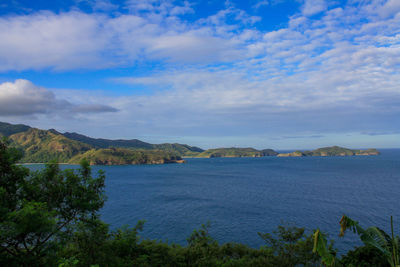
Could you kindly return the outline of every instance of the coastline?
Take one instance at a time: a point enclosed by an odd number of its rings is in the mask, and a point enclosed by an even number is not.
[[[37,165],[50,164],[47,162],[39,163],[35,162],[37,163],[18,163],[15,165]],[[63,165],[78,165],[80,164],[70,163],[56,163],[54,164]]]

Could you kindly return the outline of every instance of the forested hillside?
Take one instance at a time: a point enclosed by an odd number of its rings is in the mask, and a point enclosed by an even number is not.
[[[155,145],[143,142],[139,140],[118,140],[96,139],[77,134],[62,134],[53,129],[47,130],[42,130],[23,125],[14,125],[6,123],[0,123],[0,134],[8,139],[11,145],[21,151],[23,156],[20,160],[21,163],[44,163],[54,161],[61,163],[68,163],[77,164],[83,158],[88,158],[90,164],[107,165],[132,164],[160,164],[177,162],[182,163],[181,155],[191,151],[192,147],[186,145],[174,144],[169,144]],[[199,150],[195,147],[194,150]],[[74,138],[67,138],[69,136]]]

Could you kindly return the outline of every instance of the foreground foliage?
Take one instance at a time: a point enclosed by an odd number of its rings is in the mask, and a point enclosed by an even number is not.
[[[343,237],[348,228],[358,235],[365,246],[349,252],[348,254],[343,257],[342,262],[346,266],[384,266],[399,267],[399,256],[400,252],[399,247],[399,237],[394,235],[393,223],[393,219],[391,216],[391,235],[389,235],[379,227],[373,226],[366,229],[362,228],[357,221],[355,221],[344,215],[340,221],[340,232],[339,236]],[[327,266],[335,266],[335,255],[331,250],[327,248],[327,242],[322,233],[317,229],[314,234],[314,252],[317,252],[321,257],[323,263]]]
[[[105,202],[104,185],[104,175],[101,171],[96,178],[92,176],[88,161],[82,160],[80,170],[60,170],[57,164],[48,164],[42,171],[33,172],[16,164],[22,155],[18,150],[10,148],[1,140],[0,145],[0,266],[58,266],[62,267],[73,266],[318,266],[322,264],[340,266],[387,266],[387,255],[375,247],[367,246],[351,251],[340,259],[336,259],[336,253],[331,244],[327,245],[326,236],[318,231],[317,237],[303,228],[292,226],[280,226],[272,233],[259,233],[260,237],[265,241],[265,245],[257,249],[242,244],[232,243],[220,244],[209,235],[209,225],[204,225],[188,238],[186,247],[154,240],[142,239],[139,234],[143,227],[143,222],[139,222],[135,227],[124,227],[111,232],[108,225],[99,219],[98,212]],[[318,252],[325,250],[326,255],[313,253],[314,240],[320,240]],[[345,228],[355,228],[360,233],[359,225],[347,219]],[[393,248],[393,242],[388,244],[388,249]],[[328,256],[332,261],[327,261]]]
[[[0,246],[7,261],[17,264],[28,265],[47,262],[49,254],[56,253],[62,243],[63,235],[69,235],[73,227],[79,223],[92,220],[97,217],[97,211],[103,206],[105,198],[104,189],[104,174],[100,172],[98,178],[92,178],[88,162],[82,161],[81,168],[77,173],[72,170],[60,171],[58,164],[48,164],[44,170],[36,172],[31,172],[26,168],[13,164],[22,156],[15,149],[7,149],[5,142],[0,142]]]

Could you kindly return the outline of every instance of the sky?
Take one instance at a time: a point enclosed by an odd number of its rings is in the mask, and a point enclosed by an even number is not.
[[[351,148],[400,148],[400,0],[329,0],[233,0],[227,1],[205,0],[190,1],[130,0],[121,1],[109,0],[1,0],[0,5],[0,121],[25,124],[42,129],[53,128],[61,132],[77,132],[91,137],[137,139],[153,143],[176,142],[199,146],[205,149],[219,147],[246,147],[282,149],[310,149],[324,146],[339,145]]]

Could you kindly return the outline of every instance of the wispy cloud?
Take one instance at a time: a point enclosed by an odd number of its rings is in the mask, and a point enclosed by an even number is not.
[[[270,3],[270,2],[266,0],[261,0],[263,1],[257,1],[257,3],[253,5],[253,8],[257,9],[264,6],[268,6]]]

